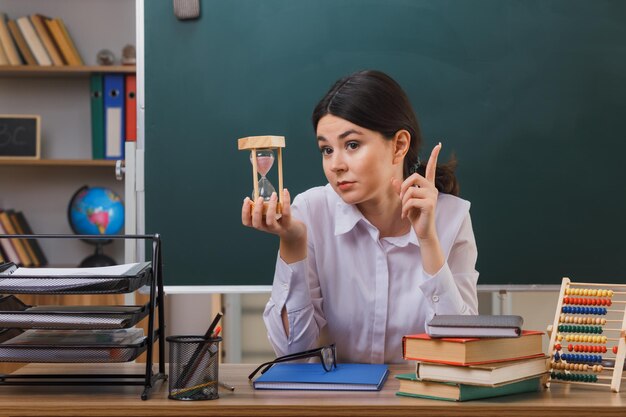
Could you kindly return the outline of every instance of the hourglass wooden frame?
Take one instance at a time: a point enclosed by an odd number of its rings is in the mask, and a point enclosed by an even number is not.
[[[238,139],[238,150],[249,150],[251,153],[251,158],[253,170],[254,202],[259,198],[258,173],[257,151],[266,149],[275,150],[277,154],[278,176],[278,189],[277,194],[278,198],[277,207],[277,213],[282,213],[283,190],[282,148],[285,147],[285,136],[252,136]],[[263,214],[266,214],[269,202],[263,202]]]
[[[573,282],[565,276],[562,281],[556,312],[553,323],[548,329],[550,336],[549,350],[550,360],[549,364],[550,382],[610,387],[613,392],[619,392],[626,354],[626,285]],[[614,360],[614,367],[600,365],[605,358]],[[607,348],[607,344],[612,344],[611,349]],[[607,353],[607,357],[602,356]]]

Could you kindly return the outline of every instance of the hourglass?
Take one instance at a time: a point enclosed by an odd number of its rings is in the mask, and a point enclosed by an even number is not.
[[[283,180],[282,171],[282,150],[285,146],[285,138],[282,136],[252,136],[238,139],[238,150],[251,150],[250,159],[253,170],[253,183],[254,189],[252,199],[254,203],[260,197],[264,199],[263,208],[263,215],[267,212],[268,203],[272,193],[276,191],[271,183],[267,178],[268,173],[274,165],[276,153],[278,161],[278,189],[277,194],[278,198],[277,209],[277,213],[281,213],[282,209]]]

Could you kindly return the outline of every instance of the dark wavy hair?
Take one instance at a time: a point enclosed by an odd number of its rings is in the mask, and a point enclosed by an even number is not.
[[[317,125],[322,117],[329,114],[339,117],[364,128],[381,133],[385,138],[391,140],[399,130],[405,130],[409,132],[411,138],[409,148],[404,160],[403,174],[405,179],[412,174],[417,163],[422,140],[419,123],[408,98],[406,94],[397,82],[383,72],[372,70],[366,70],[351,74],[337,81],[319,102],[313,111],[312,118],[313,128],[317,131]],[[435,185],[440,192],[455,195],[459,195],[459,186],[454,172],[457,164],[455,157],[445,164],[438,164],[436,172]],[[426,163],[421,163],[416,172],[425,175]]]

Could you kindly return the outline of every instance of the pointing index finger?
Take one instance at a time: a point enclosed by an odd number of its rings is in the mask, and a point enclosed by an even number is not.
[[[429,158],[425,172],[425,176],[428,181],[432,183],[435,183],[437,161],[442,145],[440,141],[433,149]]]

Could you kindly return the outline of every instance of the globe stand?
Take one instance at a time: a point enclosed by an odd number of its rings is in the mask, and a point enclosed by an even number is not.
[[[103,253],[103,247],[105,243],[111,243],[109,242],[102,243],[104,242],[96,242],[95,245],[96,246],[94,254],[87,257],[80,263],[79,267],[95,267],[112,266],[118,264],[112,258],[108,256]]]

